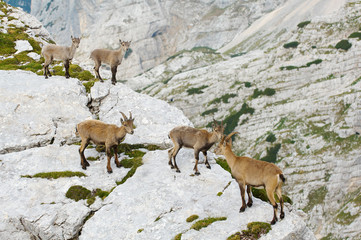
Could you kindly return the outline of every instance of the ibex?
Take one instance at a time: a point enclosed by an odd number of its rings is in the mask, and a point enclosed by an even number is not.
[[[120,44],[120,48],[117,50],[100,49],[96,49],[91,52],[90,58],[93,59],[93,60],[95,64],[94,68],[96,76],[102,83],[103,81],[99,73],[99,69],[101,65],[102,61],[103,62],[111,66],[112,78],[111,80],[113,85],[115,85],[116,81],[117,66],[121,64],[124,55],[128,49],[130,45],[131,41],[127,42],[119,40]]]
[[[220,140],[223,135],[224,128],[222,123],[220,126],[215,120],[213,126],[213,131],[209,132],[203,129],[199,130],[188,126],[180,126],[176,127],[170,131],[169,136],[175,146],[168,151],[169,159],[169,164],[172,169],[176,167],[176,172],[180,172],[175,159],[177,154],[182,147],[190,148],[194,148],[194,155],[196,160],[194,168],[195,176],[200,174],[197,167],[199,159],[199,152],[202,152],[205,157],[205,163],[206,167],[210,169],[211,167],[208,161],[207,155],[207,151],[212,147],[214,143]],[[172,160],[173,158],[174,166]]]
[[[129,120],[124,113],[120,112],[125,120],[121,119],[120,118],[122,126],[120,127],[113,124],[107,124],[101,121],[97,120],[87,120],[80,123],[76,126],[77,133],[81,138],[81,145],[79,149],[79,153],[80,155],[82,168],[86,171],[86,167],[90,165],[89,164],[84,155],[84,151],[90,142],[91,141],[97,145],[105,145],[106,149],[107,159],[107,172],[112,174],[112,169],[110,165],[111,155],[111,148],[114,151],[115,163],[118,168],[121,167],[117,154],[117,147],[124,139],[127,133],[132,134],[134,133],[133,129],[134,129],[132,114],[130,112]]]
[[[277,220],[277,210],[278,206],[275,200],[274,195],[275,191],[280,201],[281,209],[280,219],[285,217],[283,208],[284,203],[281,190],[282,185],[285,181],[285,178],[282,172],[275,164],[254,159],[247,157],[236,156],[232,151],[232,141],[231,137],[238,132],[233,132],[227,136],[223,136],[215,151],[216,155],[224,155],[228,164],[231,169],[232,176],[234,177],[239,185],[242,201],[242,207],[240,208],[240,212],[244,212],[246,207],[245,198],[245,187],[247,186],[248,201],[247,206],[251,207],[253,203],[251,193],[251,188],[263,186],[265,188],[268,197],[274,209],[274,215],[271,224],[275,224]]]
[[[63,61],[65,69],[65,74],[66,78],[70,78],[69,70],[70,62],[73,58],[76,50],[78,47],[80,43],[80,38],[73,38],[73,36],[71,36],[72,44],[70,47],[64,46],[58,46],[54,44],[49,44],[44,46],[41,53],[44,58],[44,75],[47,80],[49,74],[50,78],[52,76],[49,70],[49,66],[52,62],[54,60],[59,60]]]

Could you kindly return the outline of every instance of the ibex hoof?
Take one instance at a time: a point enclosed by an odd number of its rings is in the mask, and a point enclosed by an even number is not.
[[[245,207],[241,207],[239,212],[244,212],[245,211]]]
[[[247,205],[249,207],[250,207],[254,204],[252,202],[248,202]]]
[[[123,166],[119,163],[120,164],[116,164],[116,167],[119,168]]]
[[[82,164],[82,169],[86,170],[86,166],[83,166]]]
[[[200,175],[200,172],[196,171],[198,172],[195,172],[195,175],[198,175],[196,176]]]
[[[206,165],[207,168],[210,169],[211,169],[211,166],[210,165]]]
[[[284,215],[283,211],[280,215],[280,218],[283,219],[285,215]]]
[[[111,168],[110,171],[108,168],[107,172],[110,174],[113,172]]]
[[[274,218],[271,222],[271,225],[274,225],[275,224],[277,220],[275,219]]]
[[[48,76],[45,76],[45,79],[48,79]]]
[[[70,76],[66,76],[67,79],[71,77]]]
[[[175,171],[178,173],[182,172],[178,169]]]

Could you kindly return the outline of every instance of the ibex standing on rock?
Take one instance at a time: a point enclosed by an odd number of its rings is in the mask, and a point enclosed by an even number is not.
[[[120,112],[125,120],[121,119],[120,118],[122,126],[120,127],[113,124],[107,124],[101,121],[97,120],[87,120],[80,123],[76,126],[77,133],[81,138],[81,145],[79,149],[79,153],[81,158],[81,164],[84,171],[89,164],[84,155],[84,151],[90,142],[91,141],[97,145],[105,145],[106,149],[107,159],[107,172],[112,174],[112,169],[110,165],[111,155],[111,148],[114,151],[115,163],[118,168],[121,167],[117,154],[117,147],[124,139],[127,133],[132,134],[134,133],[133,129],[134,129],[132,114],[130,112],[129,120],[124,113]]]
[[[245,190],[247,186],[248,201],[247,206],[251,207],[253,203],[251,193],[251,188],[263,186],[265,188],[268,198],[274,209],[274,215],[271,224],[275,224],[278,219],[277,216],[277,210],[278,206],[274,197],[275,191],[280,201],[281,209],[280,218],[284,219],[284,203],[281,191],[281,187],[286,180],[281,170],[275,164],[246,157],[236,156],[232,151],[232,141],[231,137],[238,132],[234,132],[226,136],[222,137],[222,139],[215,151],[216,154],[225,156],[227,162],[231,170],[232,175],[239,185],[242,201],[242,207],[240,208],[240,212],[244,212],[246,207],[245,196]]]
[[[176,127],[170,131],[169,136],[175,146],[168,151],[169,159],[169,164],[172,169],[176,167],[176,172],[180,172],[175,159],[177,154],[182,147],[190,148],[194,148],[194,155],[196,160],[194,168],[195,176],[200,174],[197,167],[199,159],[199,152],[202,152],[205,157],[205,163],[207,168],[211,168],[207,157],[207,151],[212,147],[214,143],[218,141],[222,138],[224,129],[223,124],[219,125],[215,120],[213,126],[213,131],[209,132],[203,129],[197,129],[187,126],[180,126]],[[173,158],[174,166],[172,160]]]
[[[44,75],[47,80],[49,74],[50,78],[52,76],[49,70],[49,66],[52,62],[54,60],[59,60],[63,61],[65,69],[65,77],[68,78],[70,77],[69,70],[70,62],[73,58],[76,50],[78,47],[80,43],[80,38],[73,38],[71,35],[72,44],[70,47],[64,46],[58,46],[54,44],[49,44],[44,46],[41,53],[44,58]]]
[[[115,85],[116,81],[117,66],[121,64],[124,55],[129,48],[131,41],[127,42],[119,40],[120,44],[120,48],[117,50],[100,49],[96,49],[91,52],[90,58],[94,60],[95,65],[94,68],[96,76],[102,83],[103,81],[99,73],[99,69],[101,65],[102,61],[103,62],[111,66],[112,78],[111,80],[113,85]]]

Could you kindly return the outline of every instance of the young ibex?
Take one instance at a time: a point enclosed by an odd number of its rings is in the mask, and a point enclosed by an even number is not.
[[[172,169],[176,167],[176,172],[180,172],[175,159],[177,154],[182,147],[190,148],[194,148],[194,155],[196,160],[194,168],[195,176],[200,174],[197,167],[199,159],[199,152],[202,152],[205,157],[205,165],[210,169],[211,167],[208,161],[207,155],[207,151],[211,148],[214,143],[220,140],[223,135],[224,128],[222,122],[220,126],[216,121],[214,121],[213,128],[212,132],[202,129],[201,130],[186,126],[180,126],[176,127],[170,131],[169,136],[175,146],[168,151],[169,159],[169,164]],[[173,158],[174,166],[172,160]]]
[[[76,127],[78,135],[80,135],[81,139],[81,145],[79,149],[79,153],[81,158],[81,164],[83,169],[86,170],[86,168],[89,164],[84,155],[84,151],[90,142],[91,141],[97,145],[105,145],[106,149],[107,159],[107,172],[112,174],[112,169],[110,165],[111,155],[111,149],[113,148],[116,165],[118,168],[122,166],[118,160],[117,151],[117,147],[124,139],[127,133],[132,134],[134,133],[133,128],[134,128],[132,115],[130,112],[129,120],[124,113],[120,112],[125,120],[121,119],[120,118],[122,126],[118,127],[113,124],[107,124],[101,121],[97,120],[87,120],[80,123]]]
[[[44,75],[47,80],[49,74],[50,78],[52,76],[49,70],[49,66],[52,62],[54,60],[59,60],[63,61],[65,69],[65,74],[66,78],[70,78],[69,71],[70,61],[73,59],[75,52],[78,47],[80,43],[80,38],[73,38],[73,36],[71,36],[72,44],[70,47],[64,46],[58,46],[54,44],[49,44],[44,46],[41,53],[44,58]]]
[[[233,132],[227,136],[223,136],[221,141],[214,152],[218,155],[224,155],[231,170],[232,175],[236,180],[238,182],[241,193],[242,203],[242,207],[240,208],[240,212],[244,212],[246,207],[245,198],[245,187],[247,186],[248,201],[247,206],[251,207],[253,203],[251,195],[251,188],[263,186],[265,188],[268,197],[274,209],[274,215],[271,224],[275,224],[278,220],[276,215],[278,206],[275,200],[274,195],[275,191],[280,201],[281,209],[280,219],[284,219],[283,200],[281,190],[282,185],[285,181],[283,173],[275,164],[253,159],[248,157],[244,157],[236,156],[232,151],[232,141],[231,137],[238,132]]]
[[[120,42],[120,47],[118,50],[96,49],[91,52],[90,58],[93,59],[93,60],[95,64],[94,68],[96,76],[102,83],[103,81],[99,73],[99,69],[101,65],[102,61],[103,62],[111,66],[112,77],[111,81],[114,86],[116,82],[116,74],[118,65],[120,65],[122,61],[124,55],[129,48],[131,41],[127,42],[119,40]]]

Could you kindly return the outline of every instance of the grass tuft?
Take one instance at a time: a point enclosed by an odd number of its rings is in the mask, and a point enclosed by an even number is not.
[[[203,228],[204,228],[217,221],[224,221],[228,219],[225,217],[220,217],[216,218],[208,217],[210,218],[206,218],[198,221],[194,223],[191,227],[191,229],[197,230],[198,231]]]

